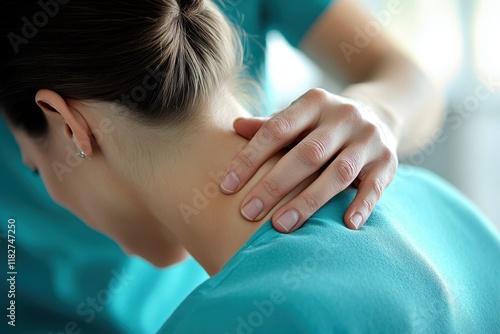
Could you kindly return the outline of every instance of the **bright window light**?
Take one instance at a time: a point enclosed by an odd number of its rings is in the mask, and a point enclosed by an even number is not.
[[[441,84],[446,84],[450,82],[458,71],[463,58],[462,49],[463,45],[461,37],[460,23],[457,18],[457,11],[452,1],[405,1],[400,3],[402,10],[400,14],[396,15],[391,23],[387,28],[391,34],[410,55],[433,77]]]
[[[493,77],[496,81],[500,80],[500,39],[497,34],[500,33],[500,1],[496,0],[484,0],[480,1],[475,23],[475,53],[476,67],[480,77]]]
[[[278,32],[271,32],[268,37],[267,60],[267,76],[270,83],[269,88],[272,93],[270,97],[272,99],[271,104],[272,112],[287,106],[295,99],[304,93],[308,89],[317,86],[321,75],[317,67],[303,54],[291,48],[284,38]]]

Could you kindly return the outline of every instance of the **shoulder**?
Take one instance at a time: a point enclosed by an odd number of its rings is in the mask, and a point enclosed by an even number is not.
[[[398,169],[397,173],[393,181],[385,191],[381,201],[383,205],[389,203],[393,207],[401,206],[402,210],[409,211],[410,209],[419,213],[421,218],[433,218],[428,220],[435,223],[437,221],[449,227],[452,224],[463,225],[465,221],[469,227],[485,226],[490,225],[489,221],[474,204],[463,194],[455,187],[447,181],[430,171],[420,168],[405,165],[401,165]]]
[[[492,307],[487,308],[485,303],[482,288],[476,293],[462,291],[456,276],[475,282],[479,276],[491,286],[495,275],[491,275],[494,254],[498,254],[498,246],[486,246],[491,238],[465,226],[463,218],[466,213],[475,215],[460,194],[444,181],[428,172],[412,168],[399,171],[392,189],[387,191],[366,226],[360,231],[347,230],[342,223],[343,213],[355,194],[355,189],[349,189],[338,195],[316,213],[301,229],[290,235],[279,234],[269,227],[259,234],[236,255],[220,273],[209,280],[188,297],[164,327],[164,333],[259,333],[329,333],[333,330],[367,332],[382,328],[393,332],[422,328],[432,328],[442,332],[450,331],[454,310],[475,305],[481,314],[491,314]],[[461,259],[462,265],[458,268],[451,259]],[[477,259],[486,259],[476,266]],[[474,245],[465,249],[464,244]]]
[[[301,306],[297,304],[297,300],[306,295],[309,288],[308,280],[313,276],[317,266],[317,260],[303,261],[296,258],[296,242],[302,243],[302,247],[307,247],[307,238],[286,236],[275,232],[268,222],[256,237],[232,258],[220,273],[209,279],[194,291],[178,308],[159,333],[192,333],[196,332],[213,333],[253,333],[258,327],[260,331],[279,333],[298,333],[306,332],[305,327],[307,323]]]
[[[287,327],[281,323],[287,313],[284,308],[287,300],[287,292],[283,289],[262,281],[255,277],[250,276],[249,279],[237,282],[231,278],[225,281],[223,286],[213,287],[212,284],[218,284],[218,282],[212,282],[208,281],[187,298],[179,307],[163,327],[159,333],[251,333],[257,328],[268,330],[284,330],[291,333],[293,331],[287,331]]]

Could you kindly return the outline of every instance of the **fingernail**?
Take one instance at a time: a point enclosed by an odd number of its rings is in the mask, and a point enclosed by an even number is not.
[[[277,218],[276,222],[283,227],[286,231],[286,232],[290,232],[295,226],[298,222],[299,217],[298,213],[294,210],[289,210],[282,215],[278,218]]]
[[[233,172],[230,172],[225,175],[221,184],[221,187],[224,192],[230,194],[234,193],[240,184],[240,181],[237,175]]]
[[[261,200],[254,198],[242,208],[241,213],[247,220],[254,221],[258,215],[262,212],[264,206]]]
[[[359,213],[355,213],[350,219],[350,221],[354,226],[356,230],[359,229],[360,226],[362,222],[362,217]]]

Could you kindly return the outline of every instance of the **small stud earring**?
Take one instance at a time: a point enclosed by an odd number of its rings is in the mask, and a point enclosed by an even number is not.
[[[80,158],[84,159],[86,158],[86,154],[82,151],[80,151],[76,153],[76,156]]]

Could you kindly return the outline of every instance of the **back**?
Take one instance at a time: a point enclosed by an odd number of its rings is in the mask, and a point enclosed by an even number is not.
[[[494,333],[500,331],[500,289],[498,281],[500,274],[500,243],[498,237],[469,203],[451,187],[430,173],[407,167],[401,167],[394,181],[386,191],[366,225],[359,231],[352,231],[345,228],[342,222],[343,213],[355,194],[355,189],[349,189],[334,198],[312,217],[306,225],[293,234],[284,235],[274,231],[269,222],[262,226],[220,272],[197,288],[177,309],[161,331],[167,333],[357,333],[377,332],[404,333]]]

